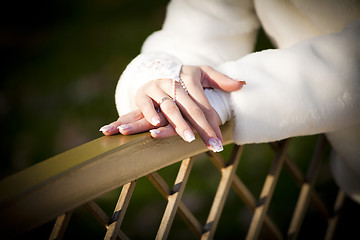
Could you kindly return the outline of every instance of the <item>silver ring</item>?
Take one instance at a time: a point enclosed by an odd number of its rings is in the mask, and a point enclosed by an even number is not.
[[[163,97],[159,103],[159,107],[164,101],[169,100],[174,100],[172,98],[168,97],[164,97],[164,99]]]

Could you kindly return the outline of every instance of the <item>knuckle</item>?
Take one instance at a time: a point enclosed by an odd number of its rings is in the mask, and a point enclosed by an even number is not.
[[[205,116],[206,116],[210,117],[214,115],[214,110],[211,108],[205,108],[201,110],[203,111],[203,112]]]
[[[140,108],[144,103],[143,97],[139,97],[138,94],[135,98],[135,102],[138,107]]]
[[[204,113],[202,109],[198,107],[195,107],[191,109],[190,112],[189,112],[191,116],[195,119],[201,118],[204,117]]]
[[[172,80],[167,78],[165,79],[157,80],[156,89],[162,89],[164,91],[169,91],[172,85]]]
[[[152,80],[146,83],[141,87],[138,89],[137,94],[148,95],[152,93],[152,92],[160,87],[160,81],[158,80]]]
[[[188,89],[192,89],[196,87],[197,87],[198,83],[197,79],[196,81],[194,77],[186,77],[188,78],[184,78],[184,80],[183,80],[185,84]]]
[[[208,65],[200,65],[199,67],[200,69],[205,71],[210,69],[212,68]]]
[[[137,90],[136,95],[137,96],[141,95],[145,95],[146,88],[145,85],[141,87]]]
[[[165,113],[174,114],[172,113],[178,112],[178,107],[174,104],[171,102],[171,104],[168,100],[167,102],[169,102],[164,104],[164,102],[161,106],[162,111],[167,112]]]
[[[134,115],[134,119],[137,120],[139,120],[143,118],[143,116],[142,112],[138,112]]]
[[[146,87],[146,91],[149,93],[153,92],[153,90],[159,89],[161,85],[161,81],[157,80],[153,80],[151,81],[150,81]]]

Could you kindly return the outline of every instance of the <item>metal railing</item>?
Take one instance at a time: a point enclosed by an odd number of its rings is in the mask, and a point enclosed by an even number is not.
[[[287,139],[279,142],[269,143],[274,153],[274,158],[263,185],[259,198],[255,198],[236,172],[244,147],[233,144],[232,123],[222,126],[224,145],[232,144],[233,146],[229,159],[225,161],[221,154],[209,152],[200,139],[189,144],[176,137],[160,140],[152,139],[147,133],[130,136],[105,136],[65,152],[6,178],[0,181],[0,200],[1,236],[18,236],[30,230],[56,219],[50,239],[61,239],[68,225],[74,209],[84,206],[104,228],[105,239],[128,239],[126,232],[120,229],[138,178],[147,177],[167,202],[155,239],[163,239],[167,238],[176,214],[184,221],[198,239],[213,239],[226,201],[232,188],[240,199],[253,213],[245,239],[257,239],[264,228],[269,232],[271,239],[296,239],[300,231],[304,217],[310,205],[319,211],[327,224],[327,229],[324,233],[324,239],[331,239],[335,231],[339,212],[345,197],[344,193],[339,190],[334,206],[329,209],[313,188],[328,144],[323,134],[319,136],[309,168],[305,176],[287,153],[291,139]],[[196,156],[205,153],[221,174],[220,180],[206,222],[202,224],[181,199]],[[281,172],[285,169],[301,189],[287,232],[281,231],[267,213],[271,201]],[[94,200],[103,194],[123,186],[112,216],[108,216]],[[180,161],[182,161],[174,184],[171,188],[157,171]]]

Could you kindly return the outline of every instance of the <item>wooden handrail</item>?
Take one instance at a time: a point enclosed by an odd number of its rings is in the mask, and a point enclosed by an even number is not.
[[[159,140],[151,138],[148,133],[129,136],[105,136],[84,144],[39,163],[20,172],[14,174],[0,181],[0,222],[1,234],[20,234],[54,219],[58,216],[75,208],[105,193],[141,177],[189,157],[208,151],[206,147],[199,137],[190,144],[185,142],[179,137],[175,137]],[[224,145],[233,143],[232,122],[222,126]]]

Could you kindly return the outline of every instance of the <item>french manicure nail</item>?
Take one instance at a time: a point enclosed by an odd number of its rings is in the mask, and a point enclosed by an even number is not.
[[[131,125],[127,124],[122,124],[124,125],[120,125],[118,128],[120,132],[121,131],[131,129]]]
[[[156,116],[152,118],[152,125],[157,126],[160,122],[160,118],[157,116]]]
[[[184,137],[186,141],[190,143],[191,142],[195,140],[195,136],[194,135],[190,130],[186,130],[185,132],[184,130]]]
[[[158,129],[153,129],[149,131],[150,133],[159,134],[160,134],[161,131]]]
[[[223,151],[223,147],[220,141],[214,138],[210,138],[208,142],[208,148],[214,152],[219,152]]]
[[[98,130],[102,132],[107,132],[115,128],[114,127],[113,125],[104,125],[106,126],[103,126]]]

